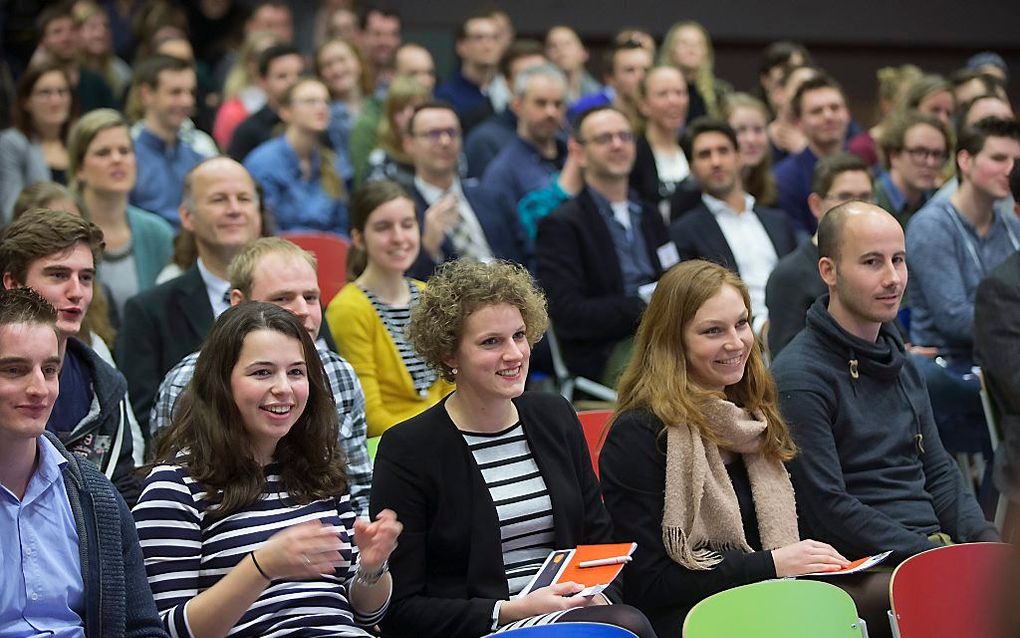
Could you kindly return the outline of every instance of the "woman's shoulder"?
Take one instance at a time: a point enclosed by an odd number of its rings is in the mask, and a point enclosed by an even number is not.
[[[609,436],[643,436],[650,433],[657,437],[665,426],[662,420],[646,407],[626,409],[616,414],[613,420]]]
[[[245,158],[243,164],[249,171],[253,170],[257,171],[262,170],[271,171],[275,168],[272,164],[278,162],[290,162],[290,157],[293,153],[288,153],[289,148],[284,137],[280,135],[269,139],[255,147]]]
[[[446,410],[444,399],[425,410],[387,429],[382,436],[380,443],[380,452],[385,448],[396,450],[406,450],[417,455],[421,455],[422,447],[442,446],[447,434],[457,432]]]
[[[133,231],[139,231],[152,233],[158,235],[164,235],[171,239],[173,238],[174,230],[170,223],[157,214],[137,207],[129,204],[126,210],[129,225],[132,227]]]

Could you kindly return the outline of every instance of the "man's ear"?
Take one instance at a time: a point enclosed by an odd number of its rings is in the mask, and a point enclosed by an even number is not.
[[[820,257],[818,264],[818,268],[820,276],[829,288],[835,288],[837,278],[836,269],[837,269],[835,261],[831,258],[827,257]]]
[[[243,294],[240,290],[235,288],[230,291],[230,305],[235,306],[246,300]]]
[[[3,277],[3,287],[8,290],[22,287],[22,284],[16,280],[11,272],[4,272]]]
[[[816,193],[813,192],[808,195],[807,203],[810,210],[816,220],[821,220],[826,211],[823,207],[823,198]]]

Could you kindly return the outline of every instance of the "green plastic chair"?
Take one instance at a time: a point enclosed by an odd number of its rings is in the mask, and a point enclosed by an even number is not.
[[[370,437],[366,438],[366,443],[367,451],[371,460],[374,461],[376,456],[381,436],[377,437]]]
[[[703,600],[690,611],[683,625],[683,638],[856,638],[867,637],[866,623],[859,618],[855,604],[850,596],[840,588],[824,582],[805,580],[781,579],[737,587],[717,594]]]

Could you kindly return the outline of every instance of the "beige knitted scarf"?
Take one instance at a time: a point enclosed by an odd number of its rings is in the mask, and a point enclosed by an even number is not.
[[[708,570],[721,561],[718,551],[736,549],[751,552],[745,537],[737,498],[718,448],[684,425],[667,427],[665,506],[662,525],[663,541],[668,555],[676,562],[690,569]],[[741,454],[748,472],[763,550],[770,550],[799,541],[794,493],[787,471],[780,461],[764,457],[760,452],[767,424],[763,417],[757,419],[732,403],[718,399],[706,412],[706,422],[732,452]]]

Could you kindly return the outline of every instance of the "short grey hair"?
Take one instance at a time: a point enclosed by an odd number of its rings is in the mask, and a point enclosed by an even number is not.
[[[557,67],[551,63],[544,63],[534,66],[532,66],[516,74],[514,81],[513,92],[514,97],[519,98],[523,98],[526,94],[527,90],[532,79],[538,77],[546,77],[551,79],[562,87],[565,94],[567,90],[567,79],[564,73]]]

